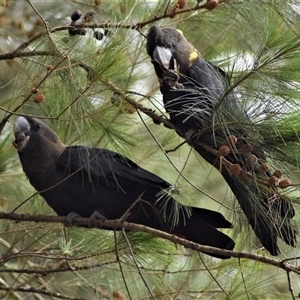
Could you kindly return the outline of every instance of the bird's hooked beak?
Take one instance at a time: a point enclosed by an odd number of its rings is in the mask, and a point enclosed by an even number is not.
[[[177,64],[175,59],[174,58],[170,49],[165,47],[157,46],[156,47],[154,50],[153,55],[154,61],[156,61],[161,67],[163,71],[167,71],[172,70],[177,72]]]
[[[14,130],[15,140],[13,143],[14,147],[20,152],[25,148],[29,140],[30,136],[30,130],[31,128],[29,123],[25,117],[19,117],[15,122],[14,126]]]

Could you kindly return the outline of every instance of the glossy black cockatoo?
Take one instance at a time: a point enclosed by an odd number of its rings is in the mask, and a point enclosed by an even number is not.
[[[31,184],[40,194],[51,208],[60,216],[67,216],[74,213],[84,217],[89,218],[96,212],[106,219],[119,219],[142,194],[141,200],[134,205],[126,221],[141,224],[180,236],[197,243],[224,249],[232,250],[234,246],[234,240],[215,228],[229,228],[233,225],[218,212],[196,207],[180,208],[177,223],[173,220],[175,207],[180,204],[170,196],[171,185],[156,175],[141,168],[129,159],[110,150],[80,146],[67,146],[62,143],[56,133],[40,120],[28,117],[18,117],[14,126],[15,144],[23,169]],[[220,258],[229,258],[221,255],[211,255]],[[190,215],[185,211],[190,210]]]
[[[288,245],[296,246],[296,231],[292,226],[290,221],[294,217],[295,213],[292,203],[284,197],[279,195],[272,185],[273,178],[265,161],[265,156],[259,145],[260,138],[251,126],[251,122],[246,113],[242,108],[238,95],[230,86],[230,78],[226,73],[211,62],[204,60],[196,49],[187,40],[179,30],[172,28],[161,28],[155,26],[151,27],[147,36],[147,51],[150,57],[159,81],[165,109],[169,114],[178,134],[187,140],[192,147],[208,162],[219,170],[234,194],[248,221],[263,246],[273,255],[278,255],[280,251],[277,242],[278,237],[284,240]],[[222,161],[228,161],[227,165],[222,166]],[[201,165],[199,169],[201,175]]]

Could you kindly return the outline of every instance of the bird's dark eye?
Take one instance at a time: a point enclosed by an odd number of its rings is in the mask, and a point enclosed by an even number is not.
[[[41,124],[37,124],[37,126],[36,126],[38,130],[42,128],[42,125]]]
[[[172,46],[174,49],[176,45],[175,42],[172,42]]]

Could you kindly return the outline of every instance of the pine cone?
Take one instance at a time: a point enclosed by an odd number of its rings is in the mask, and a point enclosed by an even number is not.
[[[71,18],[72,21],[75,22],[81,18],[82,14],[83,13],[79,10],[76,10],[76,11],[72,13]]]
[[[230,173],[234,174],[235,175],[239,175],[242,170],[241,166],[238,164],[232,164],[229,168]]]
[[[229,147],[225,145],[224,145],[220,147],[218,151],[218,155],[221,156],[227,156],[231,151]]]
[[[283,174],[280,170],[276,170],[275,172],[274,170],[273,176],[276,176],[277,178],[281,178],[282,174]]]
[[[271,176],[269,179],[268,184],[266,184],[270,187],[273,186],[278,182],[278,178],[275,176]]]
[[[205,6],[205,7],[207,10],[211,10],[217,7],[219,3],[219,1],[217,0],[208,0],[208,1]]]
[[[285,179],[281,180],[278,184],[279,187],[283,189],[284,189],[290,186],[291,184],[290,180],[288,179]]]
[[[88,11],[84,16],[84,20],[86,23],[92,21],[94,18],[96,14],[96,12],[92,10],[90,11]]]
[[[34,100],[35,103],[40,103],[44,101],[45,99],[45,98],[44,94],[39,94],[35,96],[33,100]]]
[[[230,135],[230,137],[229,135],[223,143],[223,145],[228,146],[232,146],[236,144],[238,139],[237,138],[235,135]]]
[[[178,8],[180,9],[184,9],[186,6],[188,2],[188,0],[178,0],[177,5],[178,3]]]
[[[265,172],[269,171],[269,165],[266,163],[262,163],[259,167],[259,171],[263,172],[261,173],[267,173]]]

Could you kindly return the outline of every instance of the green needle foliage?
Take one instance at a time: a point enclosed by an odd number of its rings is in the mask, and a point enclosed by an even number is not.
[[[244,125],[237,112],[223,111],[215,125],[227,129],[235,126],[246,132],[249,144],[259,144],[272,171],[281,170],[284,178],[291,180],[291,187],[277,191],[289,201],[293,201],[296,211],[293,226],[299,228],[299,139],[300,135],[299,106],[300,69],[299,8],[297,1],[268,0],[262,1],[222,0],[214,10],[205,9],[206,1],[76,1],[28,1],[4,1],[0,11],[0,89],[0,210],[10,212],[47,215],[54,214],[26,180],[14,149],[12,129],[16,116],[24,114],[42,118],[56,131],[63,142],[69,145],[82,145],[112,149],[128,157],[143,167],[155,173],[174,185],[172,196],[181,203],[217,210],[234,222],[234,229],[224,231],[236,240],[236,251],[251,252],[268,256],[250,229],[231,192],[216,169],[209,165],[186,144],[178,147],[183,141],[173,130],[153,123],[153,119],[136,107],[141,106],[155,110],[156,115],[168,117],[164,110],[156,76],[145,48],[145,36],[152,25],[179,28],[204,58],[212,61],[229,74],[232,89],[238,91],[240,106],[246,111],[251,122]],[[160,238],[140,232],[128,232],[72,227],[49,223],[19,222],[0,220],[0,298],[7,299],[221,299],[290,299],[298,291],[300,284],[298,276],[290,278],[283,270],[245,258],[220,261]],[[86,35],[70,35],[66,27],[71,23],[70,15],[79,8],[83,15],[91,9],[97,13],[90,23],[83,23],[83,17],[74,24],[86,31]],[[294,249],[281,243],[282,254],[278,259],[295,258],[291,263],[297,265],[299,246]],[[102,40],[95,39],[94,31],[101,31],[104,36]],[[186,7],[174,9],[174,5],[187,2]],[[125,95],[135,102],[135,107],[126,101]],[[176,210],[181,209],[179,204],[172,217],[176,223]]]

